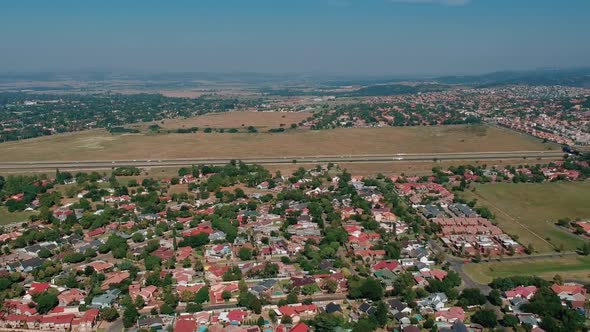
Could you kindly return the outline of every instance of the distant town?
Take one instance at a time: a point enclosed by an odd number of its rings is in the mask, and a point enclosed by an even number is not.
[[[283,112],[304,112],[309,116],[297,122],[283,123],[273,128],[258,128],[254,126],[212,127],[183,126],[164,130],[173,133],[217,132],[226,133],[256,133],[260,130],[277,133],[298,129],[366,128],[377,127],[421,126],[489,123],[505,127],[537,137],[543,140],[570,146],[579,145],[590,146],[590,98],[588,89],[562,86],[538,86],[517,85],[492,88],[450,88],[444,91],[426,92],[388,96],[369,96],[345,97],[327,96],[319,97],[299,96],[285,97],[260,95],[244,97],[206,94],[198,98],[165,97],[161,95],[149,94],[130,95],[118,94],[41,95],[33,93],[0,93],[0,141],[9,141],[97,128],[106,128],[112,133],[140,133],[133,125],[142,122],[153,122],[148,130],[159,132],[163,129],[156,122],[168,119],[184,118],[211,113],[234,111]]]

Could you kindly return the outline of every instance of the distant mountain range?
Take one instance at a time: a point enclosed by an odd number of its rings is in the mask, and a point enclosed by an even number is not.
[[[534,85],[559,85],[577,87],[590,87],[590,68],[580,68],[576,69],[551,69],[528,71],[502,71],[479,75],[457,76],[447,76],[435,78],[434,81],[441,84],[467,85],[483,87],[519,84]]]
[[[62,82],[60,89],[66,91],[73,88],[68,85],[73,82],[86,82],[90,89],[100,87],[114,91],[124,88],[151,91],[162,89],[190,89],[203,88],[222,89],[230,86],[248,89],[279,96],[314,95],[357,96],[370,96],[407,94],[447,90],[458,86],[481,87],[493,87],[519,84],[540,86],[545,85],[560,85],[574,87],[590,87],[590,68],[574,68],[572,69],[547,69],[520,71],[504,71],[475,75],[429,77],[398,77],[388,76],[376,77],[330,76],[298,74],[228,73],[152,73],[96,70],[65,72],[0,73],[0,83],[6,88],[15,83],[28,82],[30,89],[35,91],[56,90],[56,86],[45,82]]]

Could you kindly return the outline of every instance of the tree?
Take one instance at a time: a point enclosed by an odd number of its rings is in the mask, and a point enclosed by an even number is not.
[[[174,314],[174,310],[172,306],[167,303],[165,303],[160,306],[160,312],[161,314],[170,315]]]
[[[320,290],[316,283],[312,284],[306,285],[302,287],[301,291],[303,295],[312,295]]]
[[[43,248],[39,251],[38,256],[41,258],[47,258],[51,256],[51,251],[45,248]]]
[[[144,298],[139,295],[137,295],[137,296],[134,303],[136,307],[140,309],[144,307],[145,303]]]
[[[223,281],[236,281],[241,279],[242,277],[242,273],[240,268],[236,266],[232,266],[231,268],[226,271],[222,277]]]
[[[203,309],[202,304],[198,303],[188,303],[186,307],[186,311],[190,313],[200,312]]]
[[[563,277],[561,275],[557,274],[553,276],[553,282],[558,285],[563,285]]]
[[[292,322],[293,322],[291,317],[286,315],[282,317],[281,322],[281,323],[286,325],[288,324],[292,324]]]
[[[153,256],[146,256],[144,260],[145,262],[145,267],[147,271],[153,271],[160,268],[161,264],[161,260],[159,257]]]
[[[111,307],[109,307],[102,309],[100,312],[100,317],[104,320],[111,322],[115,321],[119,316],[119,314],[117,310],[115,308]]]
[[[243,293],[248,291],[248,286],[244,279],[240,279],[238,283],[238,286],[240,293]]]
[[[97,254],[95,250],[91,248],[84,250],[84,256],[89,259],[93,258],[97,256]]]
[[[496,289],[492,289],[488,295],[488,299],[491,304],[498,306],[502,305],[502,300],[500,291]]]
[[[56,294],[52,292],[48,291],[34,297],[34,300],[37,304],[36,308],[38,313],[42,314],[45,314],[51,310],[58,305],[59,302]]]
[[[126,240],[123,238],[115,234],[112,234],[108,239],[105,245],[108,249],[107,248],[107,253],[109,250],[113,252],[112,253],[114,258],[122,258],[126,257],[129,247]]]
[[[425,329],[429,329],[435,326],[435,320],[433,318],[429,317],[425,320],[425,321],[422,326]]]
[[[541,278],[534,276],[512,276],[514,277],[501,278],[497,278],[493,280],[490,284],[492,288],[501,290],[502,291],[506,291],[521,285],[526,286],[534,285],[538,288],[544,288],[550,286],[549,282]]]
[[[86,276],[90,276],[94,274],[95,273],[95,269],[91,266],[86,266],[84,269],[84,275]]]
[[[297,292],[292,291],[288,294],[287,298],[287,302],[290,304],[297,303],[299,302],[298,297],[296,293]]]
[[[492,328],[496,326],[497,324],[497,317],[495,311],[486,309],[478,311],[472,315],[471,320],[473,322],[481,325],[488,328]]]
[[[256,296],[249,292],[243,292],[239,294],[238,300],[238,304],[239,306],[243,306],[251,310],[256,314],[260,314],[262,309],[262,304],[260,300]]]
[[[363,295],[363,297],[365,297],[371,300],[376,301],[382,298],[383,296],[383,288],[381,284],[378,280],[371,278],[367,278],[362,284],[360,288],[360,290]]]
[[[472,306],[477,305],[481,305],[485,304],[486,300],[486,297],[482,294],[480,290],[476,288],[468,288],[463,290],[459,297],[459,304],[464,307]]]
[[[262,328],[265,324],[265,321],[263,317],[261,316],[260,316],[257,321],[257,325]]]
[[[387,318],[388,310],[384,302],[383,301],[379,301],[376,308],[375,314],[374,314],[376,319],[379,324],[379,326],[384,327],[387,323]]]
[[[327,278],[324,282],[323,284],[323,288],[329,293],[332,294],[336,292],[338,288],[338,284],[337,281],[331,278]]]
[[[209,243],[209,241],[208,234],[204,233],[200,233],[199,235],[193,236],[184,237],[182,241],[178,244],[182,247],[183,246],[189,246],[193,248],[198,248],[203,246],[204,245]]]
[[[132,237],[133,242],[138,243],[143,242],[145,239],[142,233],[138,232],[137,232],[133,234]]]
[[[230,300],[232,296],[230,292],[226,290],[222,292],[222,297],[224,301],[226,301]]]
[[[73,253],[69,255],[68,255],[63,258],[63,262],[68,263],[79,263],[85,260],[86,257],[81,253]]]
[[[80,286],[76,278],[76,277],[75,273],[70,273],[65,280],[64,283],[68,288],[77,288]]]
[[[194,302],[201,304],[209,301],[209,291],[208,287],[202,287],[195,295]]]
[[[582,246],[581,251],[582,255],[588,256],[589,254],[590,256],[590,242],[585,242]]]
[[[532,313],[541,316],[541,328],[547,331],[577,331],[583,329],[585,319],[583,315],[578,312],[574,311],[562,306],[560,298],[548,287],[541,287],[530,301],[522,306],[523,311]]]
[[[125,328],[129,328],[133,326],[136,322],[138,317],[139,317],[139,313],[135,306],[131,305],[132,306],[127,306],[123,314],[123,324]]]
[[[330,332],[335,331],[337,327],[345,326],[344,318],[340,315],[336,315],[328,314],[324,312],[317,315],[311,324],[315,327],[315,332]]]
[[[375,331],[376,325],[374,322],[367,318],[363,317],[357,321],[352,330],[352,332],[364,332]]]
[[[239,255],[238,253],[239,258],[243,261],[247,261],[252,259],[252,250],[248,248],[242,247],[239,251]]]
[[[518,318],[516,316],[508,314],[505,314],[502,320],[502,325],[508,327],[516,328],[519,324],[520,323]]]

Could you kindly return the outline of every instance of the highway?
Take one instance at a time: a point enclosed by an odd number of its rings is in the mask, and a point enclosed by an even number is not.
[[[383,155],[327,155],[305,156],[265,157],[257,157],[241,158],[240,160],[249,164],[288,164],[292,163],[313,164],[333,162],[338,163],[364,163],[441,161],[464,160],[501,160],[547,158],[561,158],[564,153],[560,151],[506,151],[502,152],[477,152],[443,153],[409,154],[404,153]],[[147,167],[177,167],[201,164],[218,165],[227,164],[231,160],[240,158],[195,158],[173,159],[117,160],[51,161],[32,161],[10,162],[0,162],[0,170],[19,170],[23,171],[57,169],[106,169],[124,166]]]

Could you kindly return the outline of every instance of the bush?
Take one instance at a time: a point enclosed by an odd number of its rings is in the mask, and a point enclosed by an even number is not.
[[[192,302],[187,304],[186,309],[187,312],[192,313],[199,312],[203,310],[203,308],[202,304],[198,303],[192,303]]]
[[[481,325],[488,328],[492,328],[496,326],[497,324],[497,318],[496,313],[492,310],[481,310],[472,315],[471,320],[473,322]]]
[[[125,328],[129,328],[133,326],[136,322],[137,318],[139,317],[139,313],[136,308],[132,305],[129,305],[125,310],[123,314],[123,324]]]
[[[81,253],[74,253],[64,257],[63,262],[68,263],[79,263],[85,260],[85,255]]]
[[[170,315],[174,314],[174,309],[169,304],[165,303],[160,306],[160,312],[161,314]]]
[[[117,310],[116,309],[112,307],[108,307],[101,310],[100,315],[101,318],[109,322],[115,321],[118,317],[119,319],[119,314]]]

